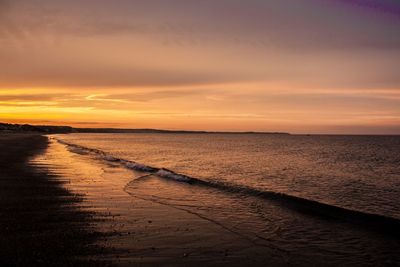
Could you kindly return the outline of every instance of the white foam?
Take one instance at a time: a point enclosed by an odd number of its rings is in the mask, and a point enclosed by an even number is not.
[[[127,168],[140,171],[151,172],[155,170],[151,167],[147,166],[143,164],[138,163],[129,161],[123,161],[124,164]]]
[[[161,169],[156,172],[156,175],[160,176],[160,177],[172,179],[178,181],[185,182],[189,182],[191,179],[188,177],[184,175],[177,174],[171,171],[165,169]]]
[[[127,168],[134,170],[153,173],[157,176],[182,182],[187,182],[191,181],[191,178],[187,176],[175,173],[175,172],[162,168],[160,169],[149,166],[135,162],[127,160],[117,158],[106,153],[100,150],[89,148],[84,147],[66,142],[62,140],[56,139],[59,143],[66,145],[70,151],[79,154],[87,154],[92,153],[107,161],[115,162],[119,162]]]

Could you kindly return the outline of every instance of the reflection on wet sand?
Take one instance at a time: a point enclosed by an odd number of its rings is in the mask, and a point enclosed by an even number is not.
[[[355,265],[361,262],[365,265],[385,262],[389,264],[400,260],[392,248],[400,246],[397,240],[347,224],[294,212],[274,202],[253,196],[225,193],[215,188],[209,188],[177,182],[146,173],[134,171],[123,168],[117,163],[108,162],[89,155],[72,153],[63,145],[53,140],[45,154],[34,159],[34,164],[46,164],[51,171],[68,180],[67,186],[71,191],[85,194],[84,209],[111,215],[110,219],[101,220],[96,226],[103,232],[114,231],[116,235],[112,235],[104,242],[117,251],[114,255],[104,255],[113,258],[118,257],[120,265],[136,263],[152,265],[159,263],[166,265],[199,265],[197,264],[239,266],[248,265],[311,265],[315,264],[334,265],[342,264]]]

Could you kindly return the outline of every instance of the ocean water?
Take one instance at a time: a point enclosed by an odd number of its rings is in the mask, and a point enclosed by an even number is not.
[[[168,169],[180,174],[206,181],[216,181],[235,186],[283,193],[350,209],[400,218],[400,136],[319,136],[228,134],[72,134],[58,137],[69,143],[104,151],[108,155],[149,166]]]
[[[256,247],[267,248],[277,254],[277,259],[307,257],[310,261],[299,265],[311,265],[314,261],[327,262],[331,265],[398,265],[400,260],[397,252],[400,247],[400,136],[319,136],[251,134],[70,134],[52,136],[53,140],[67,147],[74,154],[93,158],[101,162],[140,173],[130,179],[123,189],[127,195],[187,212],[205,221],[210,222]]]

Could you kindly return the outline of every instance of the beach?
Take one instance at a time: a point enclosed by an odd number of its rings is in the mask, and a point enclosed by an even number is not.
[[[95,225],[98,232],[109,234],[105,239],[95,241],[99,246],[108,248],[108,253],[100,253],[97,257],[118,266],[242,266],[246,264],[262,267],[267,261],[276,266],[284,266],[290,261],[282,256],[287,253],[269,244],[259,244],[250,237],[243,234],[218,221],[211,218],[201,212],[191,211],[190,207],[196,204],[193,199],[191,205],[184,202],[195,192],[184,183],[179,183],[145,172],[124,168],[118,162],[106,161],[81,151],[72,149],[51,137],[47,153],[34,158],[32,164],[40,166],[51,164],[51,169],[68,182],[63,186],[75,194],[84,195],[84,200],[80,208],[84,211],[106,216],[106,220],[98,221]],[[196,195],[208,198],[220,197],[218,191],[198,188]],[[229,201],[232,205],[235,201],[234,196],[223,196],[221,200]],[[162,199],[156,197],[157,192],[163,192],[169,194]],[[211,208],[217,212],[222,211],[223,207],[216,206]],[[170,204],[168,200],[181,203]]]
[[[321,1],[303,0],[249,1],[229,0],[208,1],[190,0],[129,0],[101,1],[0,0],[0,56],[2,67],[0,74],[0,267],[26,266],[215,267],[269,266],[382,267],[400,265],[400,0],[333,0]]]
[[[0,266],[52,266],[95,265],[99,264],[108,265],[105,261],[92,258],[105,249],[95,245],[95,241],[105,236],[94,230],[92,226],[95,219],[93,213],[82,211],[79,207],[82,200],[81,196],[73,194],[64,188],[62,179],[50,173],[46,169],[28,164],[29,158],[44,152],[48,144],[48,137],[33,133],[19,134],[11,133],[7,134],[0,134],[0,227]]]
[[[269,254],[261,254],[266,251],[262,247],[254,249],[249,248],[242,252],[229,251],[234,247],[240,250],[242,246],[247,247],[251,242],[241,238],[220,226],[185,211],[173,208],[137,197],[133,198],[122,188],[132,178],[131,171],[112,167],[104,176],[102,164],[92,160],[80,160],[55,141],[51,145],[47,136],[36,134],[12,134],[0,134],[0,159],[2,171],[0,177],[1,215],[0,266],[74,266],[78,265],[91,266],[177,266],[219,266],[223,265],[240,266],[248,262],[260,265],[268,258],[278,264],[272,248]],[[53,165],[46,163],[46,150],[49,144],[54,147],[51,155],[68,164],[70,169],[62,168],[52,161]],[[150,187],[164,188],[170,186],[167,182],[155,177]],[[129,178],[129,180],[112,179],[122,175]]]
[[[222,141],[226,147],[222,153],[229,153],[228,139],[238,151],[237,141],[247,144],[253,140],[260,146],[260,141],[276,143],[305,138],[320,140],[316,137],[278,137],[245,135],[233,137],[221,134],[202,136],[193,135],[125,134],[119,135],[107,134],[95,135],[75,134],[65,135],[13,134],[0,134],[1,188],[1,266],[49,265],[70,266],[82,265],[89,266],[263,266],[392,266],[399,263],[395,248],[400,247],[398,240],[398,220],[314,201],[288,195],[242,186],[210,180],[184,176],[165,169],[159,169],[141,164],[160,159],[162,164],[175,164],[182,161],[177,157],[182,153],[188,159],[199,156],[195,153],[185,154],[186,149],[190,149],[192,142],[209,141],[215,145]],[[145,152],[147,159],[140,163],[121,158],[138,157]],[[175,140],[188,139],[181,148]],[[180,165],[200,168],[193,162]],[[249,185],[255,178],[250,179],[240,170]],[[241,156],[254,153],[242,150]],[[234,170],[225,166],[222,170]],[[204,170],[212,170],[211,165]],[[146,144],[146,138],[152,141]]]

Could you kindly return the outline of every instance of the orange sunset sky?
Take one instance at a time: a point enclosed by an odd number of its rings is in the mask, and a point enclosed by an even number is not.
[[[19,0],[0,0],[0,122],[66,125],[81,127],[157,128],[170,129],[240,131],[285,131],[295,133],[400,134],[400,5],[399,1],[317,0],[212,0],[137,0],[125,1],[85,0],[81,1]]]

